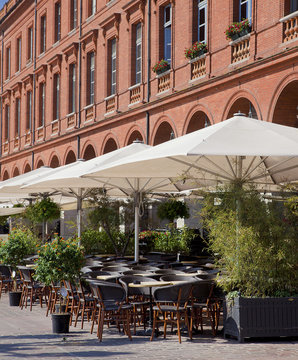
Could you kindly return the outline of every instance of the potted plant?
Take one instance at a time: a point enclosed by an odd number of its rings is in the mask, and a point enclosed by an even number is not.
[[[152,71],[156,73],[158,75],[170,69],[170,65],[169,62],[163,59],[160,60],[160,61],[153,66]]]
[[[239,22],[233,22],[225,32],[226,36],[227,39],[231,39],[233,41],[240,37],[241,37],[247,34],[251,31],[251,26],[248,19],[245,19]]]
[[[184,50],[185,57],[190,60],[194,59],[202,55],[207,52],[207,46],[205,43],[196,41],[191,47]]]
[[[10,267],[13,280],[13,291],[9,292],[9,301],[11,306],[18,306],[20,302],[21,296],[21,291],[18,291],[17,286],[17,280],[16,280],[18,268],[19,265],[25,265],[24,259],[26,256],[33,253],[35,249],[36,241],[33,234],[29,229],[25,228],[14,228],[8,236],[8,240],[0,240],[0,262]]]
[[[204,226],[209,231],[208,240],[209,248],[214,255],[217,267],[221,270],[217,283],[227,294],[224,304],[224,336],[236,336],[241,343],[245,337],[297,336],[298,324],[297,315],[298,309],[298,279],[297,271],[298,257],[297,248],[298,214],[293,211],[293,202],[288,207],[288,201],[265,201],[260,193],[254,187],[246,187],[240,184],[233,184],[205,195],[203,213],[202,212]]]
[[[65,239],[56,235],[55,239],[50,242],[45,244],[38,250],[39,256],[36,262],[35,279],[43,283],[48,286],[52,286],[55,284],[61,284],[62,280],[66,280],[73,281],[79,277],[81,267],[83,267],[85,259],[83,253],[83,249],[78,244],[78,239]],[[53,332],[69,332],[70,313],[66,313],[62,311],[62,305],[64,305],[62,300],[63,296],[63,288],[61,287],[59,292],[59,311],[52,314],[52,318]]]

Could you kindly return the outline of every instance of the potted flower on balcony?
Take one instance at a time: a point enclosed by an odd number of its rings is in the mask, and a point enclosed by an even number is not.
[[[241,342],[247,337],[295,336],[298,330],[298,320],[296,315],[298,311],[298,283],[297,266],[298,262],[297,243],[298,219],[298,199],[296,195],[294,204],[288,201],[286,193],[283,202],[273,200],[266,202],[255,188],[241,186],[236,184],[205,195],[203,215],[204,225],[209,234],[208,238],[209,248],[214,255],[217,267],[221,270],[217,282],[227,295],[224,304],[224,336],[235,336]]]
[[[158,75],[170,69],[170,65],[169,62],[163,59],[160,60],[160,61],[153,66],[152,71],[156,73]]]
[[[233,41],[240,37],[241,37],[251,32],[251,27],[248,19],[245,19],[239,22],[233,22],[225,32],[226,36],[226,39],[230,39]]]
[[[36,262],[35,279],[49,286],[56,284],[61,284],[62,280],[66,280],[73,281],[79,277],[81,267],[83,267],[85,259],[83,253],[83,249],[78,244],[78,239],[65,239],[56,235],[55,239],[50,242],[43,245],[39,251],[39,256]],[[52,314],[52,318],[53,332],[58,333],[68,333],[69,331],[70,313],[64,312],[62,311],[63,303],[62,298],[63,292],[60,287],[59,296],[59,302],[60,306],[58,312]]]
[[[17,286],[17,277],[18,265],[25,265],[24,259],[26,256],[34,253],[36,244],[36,240],[33,234],[29,229],[25,228],[14,228],[10,233],[7,240],[0,240],[0,263],[4,264],[9,266],[11,270],[11,274],[13,281],[13,288],[11,292],[9,292],[9,300],[10,306],[18,306],[20,302],[21,296],[21,291],[18,291]]]
[[[205,43],[196,41],[191,47],[184,50],[185,57],[190,60],[194,59],[202,55],[207,52],[207,46]]]

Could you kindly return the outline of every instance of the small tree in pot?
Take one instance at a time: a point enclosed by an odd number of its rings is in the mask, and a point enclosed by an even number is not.
[[[55,239],[50,242],[43,245],[39,251],[39,257],[36,262],[35,279],[49,286],[59,285],[64,280],[73,281],[79,277],[80,273],[80,269],[84,266],[85,260],[83,253],[83,248],[78,245],[78,239],[69,239],[65,240],[64,238],[56,236]],[[70,318],[70,314],[61,313],[62,303],[61,288],[59,294],[59,300],[60,306],[58,314],[52,314],[53,327],[54,332],[68,332],[68,326]],[[64,322],[62,327],[56,325],[55,322]],[[62,331],[54,330],[54,329],[62,329]]]
[[[224,334],[236,336],[241,342],[245,337],[268,336],[291,336],[297,334],[298,324],[293,312],[298,311],[298,286],[297,269],[298,259],[297,246],[298,216],[290,209],[295,207],[291,201],[287,207],[287,201],[277,202],[273,200],[267,201],[252,187],[245,187],[240,184],[233,184],[229,186],[205,195],[203,214],[204,224],[209,233],[209,247],[215,257],[217,266],[221,271],[218,283],[228,295],[225,306],[225,315]],[[273,318],[277,312],[281,321],[276,322]]]
[[[25,228],[20,228],[18,229],[14,228],[8,236],[8,239],[5,241],[0,239],[0,263],[10,266],[14,286],[13,287],[13,291],[9,294],[10,298],[10,305],[18,305],[21,297],[21,292],[17,290],[17,284],[16,277],[19,264],[20,265],[24,265],[24,259],[26,256],[34,253],[37,240],[29,229]]]

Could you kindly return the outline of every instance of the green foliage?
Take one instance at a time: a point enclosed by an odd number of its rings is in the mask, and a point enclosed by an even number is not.
[[[160,219],[168,219],[172,224],[176,218],[189,218],[189,211],[187,206],[184,202],[173,199],[170,200],[162,203],[158,206],[157,214]]]
[[[84,266],[85,259],[83,253],[83,248],[78,246],[78,239],[66,239],[57,236],[53,241],[42,246],[39,251],[39,257],[36,262],[35,279],[49,286],[52,282],[56,283],[65,280],[73,280],[79,276],[81,267]]]
[[[202,213],[204,226],[209,231],[209,248],[213,253],[217,262],[217,266],[221,269],[222,273],[218,281],[220,286],[227,292],[238,290],[245,296],[274,296],[279,293],[297,293],[298,282],[297,273],[298,256],[297,247],[297,218],[292,212],[290,217],[289,212],[282,202],[271,201],[266,202],[254,188],[245,188],[233,184],[228,187],[219,189],[213,193],[206,194]]]
[[[13,229],[9,235],[7,241],[0,240],[0,262],[8,265],[12,266],[12,268],[16,270],[18,265],[24,264],[23,258],[29,255],[34,253],[37,241],[32,232],[28,229],[24,228],[18,229]]]
[[[177,253],[179,252],[185,254],[189,254],[190,250],[190,244],[195,235],[193,231],[185,226],[181,229],[174,229],[174,228],[170,231],[165,232],[151,231],[145,231],[140,233],[140,239],[149,242],[150,250],[153,250],[168,253]]]
[[[28,219],[34,224],[43,223],[41,222],[46,221],[53,220],[59,218],[60,214],[60,209],[58,205],[52,200],[49,198],[43,198],[43,199],[36,201],[33,205],[29,205],[26,209],[23,216]]]
[[[92,229],[88,229],[83,232],[81,238],[81,242],[85,250],[86,254],[111,254],[115,252],[114,245],[111,241],[106,231],[100,231]],[[126,248],[126,254],[132,254],[134,245],[133,241],[133,237],[128,234],[118,231],[113,231],[112,235],[116,245],[120,252],[122,248],[123,248],[127,241],[127,237],[130,240]]]

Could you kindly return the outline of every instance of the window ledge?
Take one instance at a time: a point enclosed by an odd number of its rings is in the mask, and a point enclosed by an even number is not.
[[[86,23],[89,22],[94,18],[95,14],[96,13],[92,14],[86,19]]]
[[[51,123],[52,124],[54,124],[58,122],[60,120],[58,119],[54,119],[56,120],[52,120]]]
[[[139,84],[136,84],[128,88],[128,90],[132,90],[141,86],[141,83],[137,83]]]
[[[113,94],[103,99],[106,101],[110,100],[114,98],[115,98],[115,96],[117,95]]]
[[[202,55],[190,60],[189,61],[190,65],[191,64],[198,61],[198,60],[202,59],[206,57],[206,53],[202,54]]]
[[[289,20],[298,16],[298,11],[296,11],[284,17],[279,20],[281,22],[285,22]]]
[[[104,114],[105,117],[113,114],[116,113],[116,110],[113,110]]]
[[[159,96],[161,96],[165,94],[171,90],[169,89],[167,89],[163,91],[156,94],[157,98]]]
[[[168,70],[160,74],[156,75],[157,80],[158,79],[166,75],[170,74],[171,70],[171,69]]]
[[[89,104],[84,107],[84,110],[88,110],[88,109],[93,107],[94,106],[93,102],[92,104]],[[73,114],[75,113],[73,113],[68,115],[71,116]]]
[[[52,46],[53,48],[58,46],[60,44],[60,40],[56,41]]]
[[[70,36],[74,34],[76,32],[77,28],[78,27],[75,28],[68,32],[68,36]]]
[[[67,118],[71,117],[75,115],[75,112],[72,112],[66,115]],[[87,109],[89,107],[88,105]],[[84,107],[84,109],[85,109],[85,108]]]
[[[232,46],[237,44],[241,42],[250,38],[250,33],[248,34],[243,36],[233,41],[229,42],[229,45]]]

